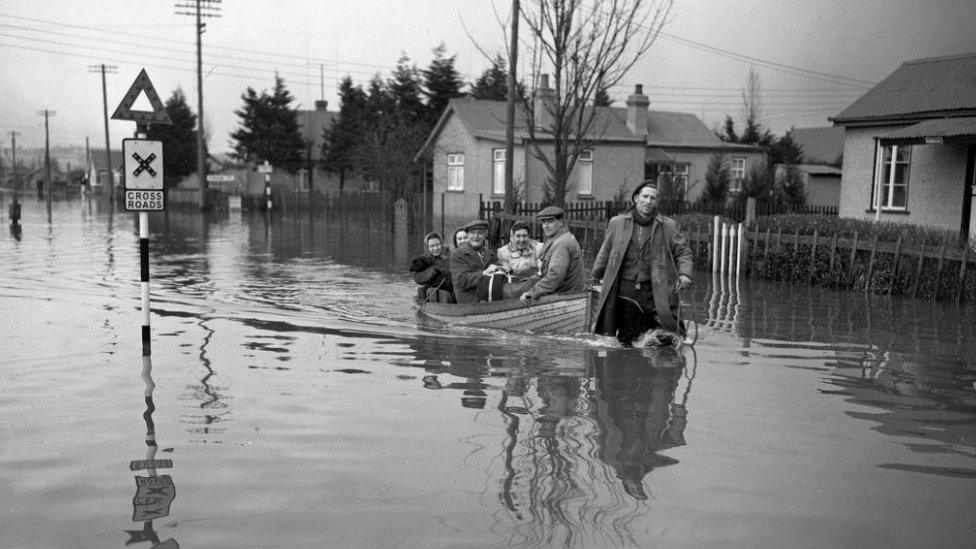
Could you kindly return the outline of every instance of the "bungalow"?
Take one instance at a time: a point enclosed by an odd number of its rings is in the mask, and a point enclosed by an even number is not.
[[[123,160],[121,151],[115,150],[110,150],[110,156],[111,166],[105,165],[109,160],[106,156],[105,151],[93,149],[89,157],[86,172],[86,177],[92,190],[96,192],[109,192],[108,187],[114,183],[117,186],[121,180],[121,171],[123,164]]]
[[[845,139],[840,215],[927,225],[960,232],[964,235],[976,236],[976,178],[973,171],[976,158],[976,53],[955,56],[914,60],[905,63],[831,120],[835,126],[844,127]]]
[[[569,177],[566,201],[610,200],[621,191],[629,198],[630,190],[640,182],[669,175],[686,189],[686,198],[693,200],[702,192],[708,163],[715,154],[726,155],[735,190],[752,164],[765,161],[765,151],[760,147],[722,142],[692,113],[648,110],[650,102],[637,84],[634,94],[628,97],[625,107],[597,107],[589,138],[592,147],[584,150]],[[415,159],[432,162],[432,191],[435,212],[439,212],[442,195],[447,222],[459,222],[477,216],[479,200],[504,200],[506,103],[499,101],[460,98],[452,99]],[[515,124],[515,145],[513,153],[513,171],[518,199],[530,202],[542,201],[548,173],[541,161],[536,158],[523,113],[517,110]],[[552,91],[544,74],[536,98],[540,103],[550,100]],[[545,112],[541,103],[535,110]]]
[[[794,142],[801,147],[803,154],[803,162],[795,166],[803,181],[806,194],[806,204],[813,206],[824,206],[839,207],[844,141],[844,129],[840,127],[812,127],[810,128],[795,128],[790,131],[790,135]],[[776,165],[777,178],[785,172],[785,165]]]

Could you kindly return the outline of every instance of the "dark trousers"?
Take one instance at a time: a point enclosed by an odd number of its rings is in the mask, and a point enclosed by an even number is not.
[[[650,281],[640,283],[622,278],[619,283],[616,312],[617,339],[625,345],[629,345],[639,336],[646,331],[659,328],[656,312],[652,286]]]

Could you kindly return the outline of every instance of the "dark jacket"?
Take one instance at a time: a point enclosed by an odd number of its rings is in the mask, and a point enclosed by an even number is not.
[[[651,223],[651,235],[645,245],[651,247],[651,280],[655,309],[659,311],[658,320],[664,328],[674,331],[678,328],[674,319],[676,308],[671,299],[671,291],[680,273],[692,277],[692,253],[674,220],[659,213]],[[615,315],[620,271],[634,228],[633,211],[611,218],[603,242],[592,267],[591,274],[594,280],[603,280],[602,287],[596,310],[594,332],[609,335],[616,335]],[[662,310],[671,312],[662,314]]]
[[[583,264],[581,250],[577,240],[570,232],[565,224],[555,235],[544,243],[540,257],[542,277],[526,294],[534,298],[556,293],[566,293],[583,291]]]
[[[453,293],[453,285],[449,268],[450,260],[450,252],[445,248],[439,256],[423,255],[414,259],[411,263],[410,271],[414,273],[414,281],[422,287],[417,295],[426,296],[426,290],[433,288]]]
[[[452,278],[455,296],[457,303],[478,303],[481,299],[478,292],[479,282],[482,278],[486,278],[482,273],[489,264],[497,264],[496,253],[484,244],[481,249],[484,254],[484,260],[480,254],[466,243],[453,252],[450,259],[450,270]]]

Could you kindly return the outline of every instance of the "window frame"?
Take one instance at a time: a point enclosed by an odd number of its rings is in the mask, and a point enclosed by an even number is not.
[[[492,194],[498,196],[505,196],[505,165],[506,149],[502,148],[495,148],[491,150],[493,154],[492,171]]]
[[[454,153],[447,153],[447,167],[446,190],[451,191],[464,192],[464,152],[456,152]]]
[[[883,212],[906,212],[908,207],[908,197],[913,149],[912,145],[879,145],[876,150],[876,170],[872,192],[872,198],[871,209]],[[894,204],[894,191],[897,186],[903,188],[901,205]],[[905,160],[898,160],[898,153],[903,150],[907,152]],[[904,177],[904,182],[895,182],[896,177],[900,172]],[[897,169],[899,165],[904,166],[903,173]]]
[[[730,190],[737,192],[741,192],[742,186],[742,182],[745,178],[746,173],[747,157],[736,156],[731,157],[729,175],[730,173]],[[741,161],[741,173],[737,176],[737,172],[736,163]]]
[[[577,196],[588,197],[593,197],[593,179],[594,153],[594,149],[582,149],[577,159],[578,169]],[[584,180],[587,184],[588,190],[584,190]]]

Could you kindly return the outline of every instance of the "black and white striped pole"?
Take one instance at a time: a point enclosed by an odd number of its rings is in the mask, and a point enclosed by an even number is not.
[[[146,139],[150,123],[168,125],[173,124],[145,70],[142,69],[116,109],[111,118],[118,120],[129,120],[137,123],[136,139],[123,139],[124,180],[125,184],[124,203],[126,211],[139,211],[140,257],[140,279],[143,320],[141,329],[143,356],[147,358],[150,354],[149,245],[148,211],[164,211],[163,142]],[[152,107],[152,111],[137,110],[132,107],[138,98],[144,95]]]
[[[270,180],[273,169],[269,161],[265,160],[263,164],[258,167],[259,171],[264,174],[266,205],[266,211],[269,212],[272,210],[272,206],[271,187]]]

